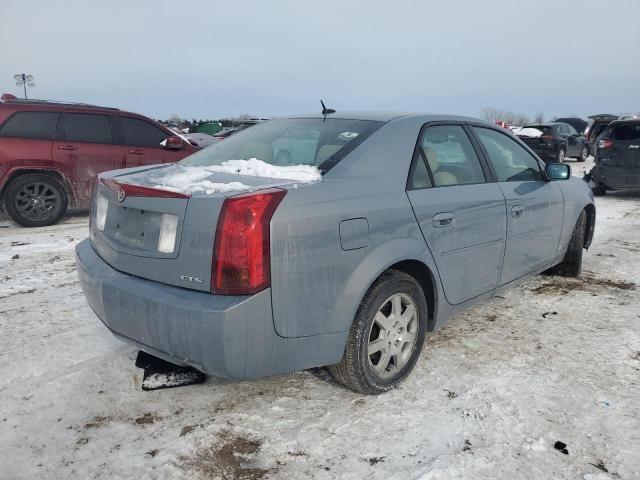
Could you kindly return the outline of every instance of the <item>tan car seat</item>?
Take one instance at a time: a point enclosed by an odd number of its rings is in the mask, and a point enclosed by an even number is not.
[[[334,145],[326,144],[321,147],[318,151],[316,158],[316,165],[320,165],[333,155],[343,147],[343,145]]]
[[[458,181],[456,177],[451,173],[446,171],[439,171],[440,166],[437,155],[436,151],[429,147],[424,148],[425,154],[433,175],[434,181],[437,186],[458,185]]]

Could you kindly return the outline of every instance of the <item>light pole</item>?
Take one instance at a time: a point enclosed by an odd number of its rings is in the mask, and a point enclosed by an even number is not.
[[[34,79],[33,75],[23,73],[21,74],[15,74],[14,77],[17,86],[23,86],[24,90],[24,98],[27,99],[27,86],[31,87],[35,87]]]

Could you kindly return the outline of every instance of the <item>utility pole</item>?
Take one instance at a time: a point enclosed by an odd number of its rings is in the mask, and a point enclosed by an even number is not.
[[[23,86],[24,90],[24,98],[27,99],[27,86],[31,87],[35,87],[34,79],[33,75],[22,73],[20,74],[15,74],[14,77],[17,86]]]

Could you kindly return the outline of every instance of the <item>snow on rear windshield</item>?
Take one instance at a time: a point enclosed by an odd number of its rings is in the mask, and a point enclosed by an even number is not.
[[[516,132],[517,136],[532,137],[540,137],[551,129],[549,127],[535,126],[536,127],[526,126],[528,127],[523,127]]]
[[[300,118],[298,119],[279,119],[267,121],[236,133],[222,141],[188,157],[180,163],[187,166],[213,167],[227,165],[223,171],[230,171],[227,162],[237,162],[241,160],[258,160],[275,167],[295,167],[295,171],[308,172],[302,167],[306,166],[317,167],[322,174],[336,164],[382,126],[383,122],[374,121],[326,118]],[[263,166],[257,168],[255,163],[242,165],[245,172],[251,171],[264,173],[268,170]],[[259,173],[244,173],[254,175]],[[291,178],[279,176],[277,178]],[[237,163],[232,164],[237,167]]]
[[[296,165],[286,166],[272,165],[256,158],[252,158],[247,160],[239,159],[229,160],[224,162],[220,165],[214,165],[206,167],[199,167],[208,172],[215,172],[234,173],[240,175],[258,176],[261,177],[294,180],[303,183],[315,182],[321,180],[321,174],[319,169],[313,165]]]
[[[171,168],[173,173],[167,175],[159,176],[156,182],[155,188],[158,188],[185,193],[193,193],[202,192],[208,194],[219,192],[224,192],[250,190],[250,187],[240,182],[216,182],[212,173],[202,168],[177,165]]]

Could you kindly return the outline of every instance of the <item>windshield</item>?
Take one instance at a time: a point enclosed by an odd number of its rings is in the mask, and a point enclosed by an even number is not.
[[[373,121],[341,119],[280,119],[268,121],[238,132],[221,142],[211,146],[188,157],[180,163],[184,165],[197,166],[210,166],[219,165],[226,161],[256,158],[272,165],[282,166],[297,165],[308,165],[317,166],[323,174],[336,164],[374,132],[383,125],[383,122]]]

